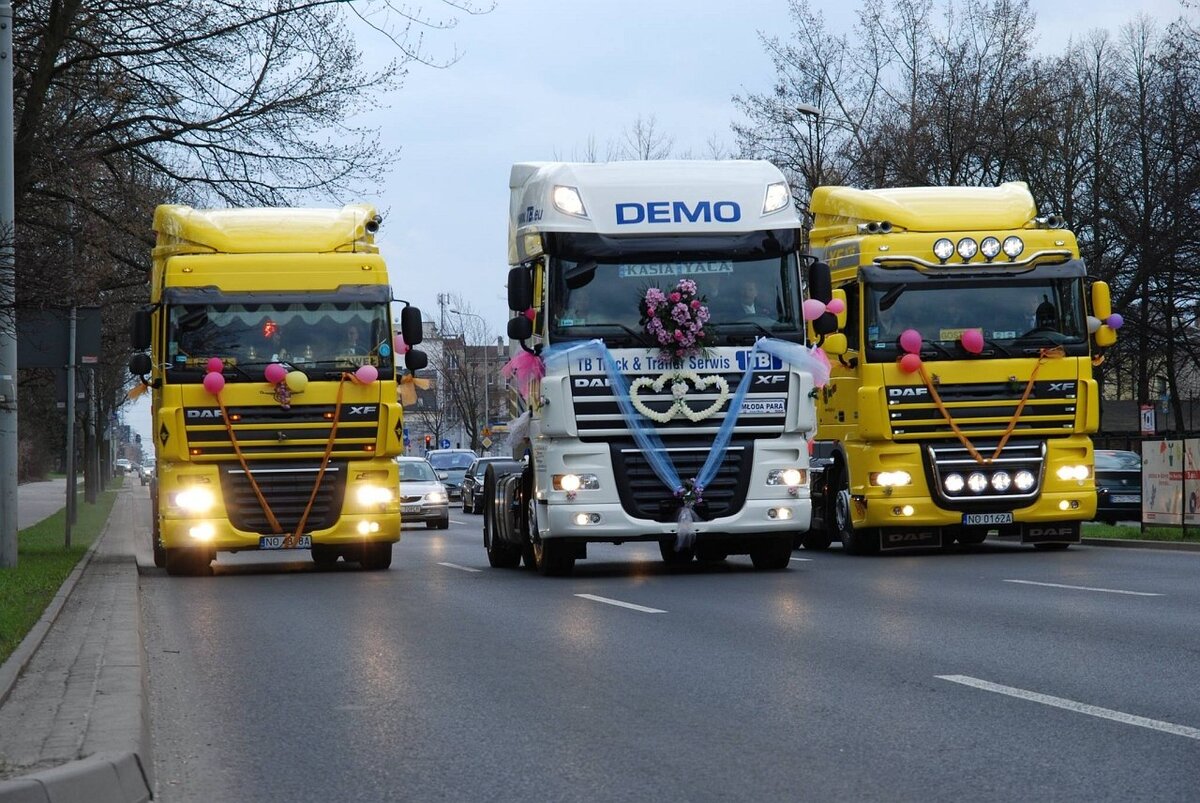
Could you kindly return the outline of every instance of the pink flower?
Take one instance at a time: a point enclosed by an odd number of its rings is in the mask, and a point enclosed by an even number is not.
[[[680,292],[672,292],[668,297],[671,302],[676,303],[680,301],[681,297]]]
[[[702,304],[697,300],[693,299],[690,305],[693,310],[698,310]]]
[[[675,340],[679,341],[683,340],[684,336],[682,330],[676,330],[674,333]]]

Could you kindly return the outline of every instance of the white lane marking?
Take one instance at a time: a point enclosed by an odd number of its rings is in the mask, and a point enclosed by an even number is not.
[[[477,573],[483,571],[480,569],[467,567],[452,563],[446,562],[439,562],[438,565],[450,568],[473,573]]]
[[[803,558],[799,557],[791,557],[790,560],[795,561],[799,561],[810,562],[814,559]]]
[[[643,606],[618,600],[613,599],[590,594],[576,594],[575,596],[585,599],[611,605],[646,613],[665,613],[668,611]]]
[[[1006,579],[1002,582],[1057,588],[1129,595],[1155,597],[1164,595],[1160,593],[1142,592],[1125,590],[1078,586],[1052,583],[1013,579]]]
[[[1200,740],[1200,729],[1151,719],[1114,710],[1095,706],[1071,700],[993,683],[968,676],[956,675],[942,675],[937,678],[987,691],[1006,695],[1125,724],[1142,727],[1196,740]]]

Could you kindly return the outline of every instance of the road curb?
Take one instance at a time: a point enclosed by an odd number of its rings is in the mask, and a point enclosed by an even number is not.
[[[1162,550],[1187,551],[1200,552],[1200,543],[1128,539],[1095,538],[1083,537],[1080,543],[1091,546],[1100,546]]]
[[[153,768],[149,709],[148,668],[142,631],[139,576],[135,566],[119,560],[126,568],[114,580],[123,583],[132,580],[132,614],[134,627],[130,630],[112,630],[107,643],[116,663],[103,665],[97,688],[99,706],[92,709],[93,720],[106,723],[106,733],[81,745],[84,752],[90,743],[96,751],[80,759],[6,780],[0,780],[0,803],[139,803],[153,799]],[[16,682],[43,642],[82,577],[98,547],[109,537],[119,505],[130,501],[118,499],[98,538],[66,581],[36,627],[19,646],[18,653],[28,648],[19,661],[20,668],[11,667],[12,659],[4,664],[0,702],[10,694]],[[127,592],[123,600],[118,594],[115,611],[131,602]],[[136,663],[118,656],[129,656],[136,649]],[[119,710],[130,715],[123,717],[115,713]]]

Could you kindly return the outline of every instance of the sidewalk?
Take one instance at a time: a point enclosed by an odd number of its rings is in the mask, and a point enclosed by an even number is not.
[[[146,528],[135,526],[135,516],[146,502],[135,486],[119,493],[104,531],[52,603],[43,618],[0,671],[0,803],[66,801],[140,801],[150,799],[152,788],[148,700],[134,549],[136,532]],[[58,505],[47,516],[65,504],[61,494]],[[18,503],[25,509],[23,492]],[[34,489],[40,495],[50,489]],[[59,480],[59,493],[66,488]]]

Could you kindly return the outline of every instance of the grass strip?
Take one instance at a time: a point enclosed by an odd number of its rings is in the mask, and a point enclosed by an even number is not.
[[[1155,525],[1146,527],[1144,532],[1139,527],[1092,523],[1083,525],[1082,532],[1083,537],[1135,540],[1200,543],[1200,526],[1188,526],[1186,538],[1181,527]]]
[[[66,513],[65,508],[35,525],[18,531],[18,565],[13,568],[0,568],[0,664],[7,659],[38,620],[67,577],[102,530],[113,506],[120,483],[119,478],[90,505],[79,499],[76,524],[72,528],[71,548],[64,547]]]

